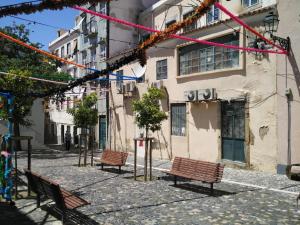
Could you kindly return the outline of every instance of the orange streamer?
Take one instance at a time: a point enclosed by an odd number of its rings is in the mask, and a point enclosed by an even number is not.
[[[82,68],[86,68],[86,66],[72,62],[57,56],[45,51],[29,45],[23,42],[8,35],[1,32],[0,31],[0,36],[12,42],[16,43],[34,51],[44,55],[50,58],[52,58],[59,61],[63,62],[63,63],[75,65],[77,67]]]

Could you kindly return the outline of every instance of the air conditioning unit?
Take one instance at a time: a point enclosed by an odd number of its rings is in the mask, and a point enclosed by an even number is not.
[[[135,82],[128,82],[130,83],[126,83],[126,90],[124,90],[128,93],[129,92],[134,92],[136,88],[136,86]]]
[[[99,43],[106,43],[106,38],[104,37],[100,37],[99,39]]]
[[[126,86],[122,84],[123,85],[118,85],[117,88],[117,94],[124,94],[125,92]]]
[[[216,92],[215,88],[212,88],[208,89],[202,89],[198,90],[198,101],[200,101],[215,100],[217,98],[216,93]]]
[[[153,82],[151,86],[156,88],[161,89],[163,88],[163,82],[161,79],[160,81],[154,82]]]
[[[185,97],[185,101],[189,102],[193,102],[198,100],[198,97],[197,90],[192,90],[188,91],[185,91],[184,93]]]

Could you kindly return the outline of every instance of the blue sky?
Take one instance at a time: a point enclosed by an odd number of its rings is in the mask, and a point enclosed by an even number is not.
[[[22,14],[16,16],[26,19],[32,20],[43,23],[55,26],[55,27],[70,28],[74,27],[75,22],[75,18],[79,13],[75,10],[67,8],[61,11],[52,11],[46,10],[42,12],[28,15]],[[23,21],[13,18],[9,17],[0,18],[0,27],[8,25],[12,25],[14,21],[18,24],[23,24],[27,25],[30,30],[32,30],[30,38],[34,42],[38,42],[43,44],[45,50],[48,50],[48,43],[54,40],[57,36],[56,29],[39,25],[28,24],[28,22]],[[28,0],[0,0],[0,6],[18,3],[25,2]]]

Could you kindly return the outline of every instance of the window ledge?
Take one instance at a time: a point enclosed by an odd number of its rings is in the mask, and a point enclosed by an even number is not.
[[[180,80],[182,79],[193,78],[198,76],[202,76],[214,74],[219,74],[235,71],[241,71],[244,69],[241,67],[235,67],[237,68],[222,69],[210,71],[198,73],[196,73],[185,75],[181,75],[176,77],[176,79]]]
[[[243,8],[242,13],[244,13],[255,10],[262,7],[262,2],[260,1],[259,3],[249,6],[243,5]]]
[[[170,135],[174,138],[187,138],[187,135],[183,136],[173,135],[174,134]]]

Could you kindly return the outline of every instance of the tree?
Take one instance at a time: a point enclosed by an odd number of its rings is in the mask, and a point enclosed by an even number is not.
[[[163,120],[167,119],[167,115],[162,111],[160,109],[159,100],[163,99],[165,97],[164,92],[160,89],[153,87],[148,89],[148,92],[144,94],[140,100],[137,100],[133,102],[133,110],[136,114],[136,121],[137,125],[141,128],[145,128],[146,132],[146,138],[148,138],[148,134],[150,129],[153,133],[154,132],[161,129],[161,124]]]
[[[97,124],[98,120],[98,111],[96,107],[97,101],[97,93],[93,93],[83,98],[83,100],[76,104],[73,108],[69,109],[68,110],[67,112],[73,116],[74,123],[76,127],[82,128],[86,130],[89,130]],[[84,154],[84,164],[86,167],[87,151],[88,141],[86,141],[86,146]],[[81,156],[79,154],[79,167],[80,165],[80,160]],[[87,138],[87,133],[86,136]]]
[[[0,71],[16,75],[6,75],[0,74],[0,87],[5,90],[14,90],[14,108],[13,112],[14,134],[16,136],[20,136],[20,132],[19,125],[28,126],[32,126],[32,121],[27,120],[29,115],[30,115],[32,106],[35,98],[26,96],[23,95],[31,90],[44,92],[44,91],[55,86],[48,83],[39,82],[28,79],[30,77],[42,78],[59,81],[67,81],[72,79],[70,75],[63,73],[57,73],[57,62],[22,46],[4,39],[0,38]],[[29,37],[30,31],[23,25],[14,25],[10,27],[8,26],[0,29],[0,31],[40,49],[42,45],[38,43],[34,43],[30,42]],[[2,112],[0,115],[0,119],[8,120],[6,108],[4,106]],[[19,150],[21,147],[20,143],[16,143]]]
[[[137,125],[141,128],[145,128],[146,132],[145,156],[144,159],[144,179],[146,182],[148,177],[147,172],[148,150],[148,146],[149,138],[148,140],[149,130],[153,132],[161,129],[161,124],[163,120],[167,119],[167,115],[162,111],[160,109],[159,101],[165,97],[164,92],[160,89],[152,87],[148,89],[148,92],[143,95],[141,99],[133,102],[133,110],[136,114],[136,121]],[[152,149],[150,144],[150,181],[152,178],[152,160],[151,154]]]

